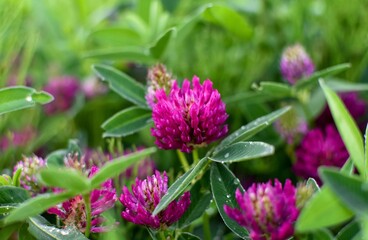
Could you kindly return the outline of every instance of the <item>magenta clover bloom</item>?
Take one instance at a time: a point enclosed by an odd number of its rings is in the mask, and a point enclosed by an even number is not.
[[[106,220],[100,214],[104,212],[113,207],[117,199],[116,195],[116,191],[114,187],[111,178],[102,184],[100,189],[96,189],[92,191],[90,196],[91,210],[92,210],[91,214],[92,218],[91,225],[91,232],[104,232],[108,231],[111,227],[100,225]],[[50,208],[47,212],[51,214],[56,214],[62,221],[65,227],[71,226],[72,227],[76,227],[80,232],[84,233],[86,229],[86,216],[85,203],[83,198],[80,194],[70,199],[62,203],[63,204]],[[93,166],[90,172],[89,177],[91,177],[98,171],[98,167]],[[58,189],[54,191],[61,191]]]
[[[162,198],[166,193],[168,189],[168,178],[165,171],[162,175],[157,170],[154,175],[144,180],[139,180],[137,177],[135,184],[132,185],[132,194],[125,185],[123,189],[120,197],[120,201],[125,208],[121,215],[126,220],[139,225],[143,225],[155,229],[164,229],[180,219],[180,218],[190,205],[190,193],[186,192],[176,201],[171,202],[166,208],[155,216],[152,215],[152,213]]]
[[[36,176],[38,174],[39,170],[47,166],[45,160],[34,155],[35,156],[29,157],[27,157],[23,156],[23,160],[22,160],[18,162],[17,163],[14,168],[14,174],[18,169],[22,169],[21,175],[20,178],[20,186],[24,188],[30,192],[32,196],[34,196],[38,194],[43,193],[47,191],[47,188],[39,183],[38,180]]]
[[[310,177],[314,178],[320,183],[317,170],[321,166],[331,166],[342,167],[346,161],[349,155],[341,138],[336,128],[332,125],[328,125],[327,127],[323,128],[318,128],[311,130],[306,134],[296,152],[296,162],[293,168],[295,174],[306,179]]]
[[[285,240],[294,235],[294,223],[298,217],[299,211],[296,205],[296,189],[292,184],[290,180],[287,180],[283,189],[281,183],[276,179],[273,186],[271,182],[258,184],[254,183],[244,194],[238,188],[235,194],[236,200],[240,208],[232,208],[224,204],[224,210],[229,217],[234,220],[249,231],[251,239],[256,240]]]
[[[292,46],[288,47],[283,51],[280,63],[280,67],[282,75],[290,84],[294,84],[300,79],[304,77],[310,76],[314,72],[315,68],[313,63],[309,56],[305,50],[300,44],[297,44]]]
[[[228,117],[226,113],[225,106],[218,91],[212,87],[212,82],[206,79],[202,86],[198,77],[194,76],[192,80],[192,89],[188,80],[184,80],[182,87],[180,89],[175,81],[168,97],[164,91],[160,90],[156,92],[157,102],[153,109],[153,115],[154,126],[151,130],[152,135],[156,138],[155,142],[158,147],[164,149],[179,149],[183,152],[191,152],[194,147],[204,146],[224,136],[228,131],[228,126],[224,123]]]
[[[54,101],[46,105],[45,106],[45,110],[46,114],[51,115],[57,113],[64,112],[71,108],[76,98],[77,94],[80,89],[80,85],[77,79],[73,77],[69,76],[64,76],[51,79],[43,89],[54,96]]]

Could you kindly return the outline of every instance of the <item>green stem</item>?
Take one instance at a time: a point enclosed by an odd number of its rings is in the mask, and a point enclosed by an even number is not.
[[[85,235],[88,239],[90,233],[91,225],[91,208],[90,197],[90,193],[83,195],[84,203],[85,201],[86,218],[86,226]]]
[[[207,213],[205,211],[202,217],[203,223],[203,229],[204,239],[206,240],[210,240],[211,238],[211,232],[210,228],[209,217]]]
[[[199,160],[198,151],[197,149],[193,149],[192,153],[193,159],[193,161],[194,165],[198,163]]]
[[[186,172],[190,169],[188,162],[184,154],[179,150],[177,150],[177,153],[180,161],[183,167]]]
[[[165,240],[166,240],[166,238],[164,232],[165,231],[161,231],[160,229],[159,234],[160,239]]]

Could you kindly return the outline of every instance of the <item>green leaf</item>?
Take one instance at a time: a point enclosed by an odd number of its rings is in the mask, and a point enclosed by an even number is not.
[[[174,28],[172,28],[168,30],[158,38],[153,46],[149,49],[152,56],[156,59],[161,59],[161,58],[165,52],[165,51],[171,40],[173,35],[176,31],[176,29]]]
[[[364,137],[364,173],[363,175],[364,179],[367,179],[367,172],[368,156],[368,138],[367,140],[368,136],[368,124],[367,124]],[[352,169],[351,171],[353,171]]]
[[[204,212],[208,207],[211,201],[212,197],[211,193],[208,191],[201,193],[201,186],[200,182],[197,182],[192,188],[190,192],[190,199],[191,201],[189,207],[185,212],[180,219],[178,224],[179,228],[183,228],[187,226],[192,223],[192,222],[198,218],[203,215]]]
[[[225,28],[226,30],[240,38],[247,40],[252,36],[253,32],[252,26],[248,22],[243,16],[231,8],[224,5],[214,5],[214,6],[206,8],[204,12],[202,13],[202,17],[207,21],[221,26]]]
[[[317,72],[306,78],[300,80],[292,87],[297,91],[311,86],[317,83],[318,78],[322,78],[338,74],[339,73],[346,70],[351,67],[351,64],[349,63],[344,63],[342,64],[336,65]]]
[[[272,155],[274,152],[274,148],[273,146],[263,142],[238,142],[226,147],[219,151],[211,157],[209,157],[210,160],[223,163],[225,162],[229,163],[242,161],[249,160],[266,156]]]
[[[31,235],[31,234],[28,230],[28,228],[29,224],[27,223],[23,223],[18,233],[19,237],[19,239],[17,240],[36,240],[36,238]]]
[[[272,82],[261,82],[259,86],[254,85],[253,87],[264,94],[268,94],[273,96],[282,97],[289,97],[292,95],[292,91],[290,86],[286,84],[282,83]]]
[[[336,240],[349,240],[353,239],[353,237],[357,235],[357,234],[360,230],[360,226],[358,222],[356,221],[352,221],[341,229],[336,236]]]
[[[67,154],[68,151],[64,149],[62,150],[58,150],[51,153],[46,157],[46,162],[48,167],[60,167],[65,166],[64,159]]]
[[[339,172],[338,170],[326,168],[320,168],[319,172],[325,184],[327,184],[336,195],[353,211],[358,215],[368,216],[368,190],[365,186],[367,185],[362,179]]]
[[[214,153],[215,154],[221,150],[225,147],[233,143],[246,140],[253,136],[265,128],[270,125],[277,119],[291,109],[291,108],[292,107],[289,106],[282,108],[271,113],[256,119],[248,124],[243,126],[239,129],[232,133],[224,139],[223,139],[219,145],[215,148]]]
[[[119,71],[111,66],[97,64],[92,67],[96,74],[103,80],[108,82],[111,89],[127,100],[144,108],[147,108],[145,97],[145,90],[144,86],[139,83],[124,73]]]
[[[9,87],[0,89],[0,115],[5,113],[14,111],[35,106],[37,103],[41,104],[45,104],[50,102],[54,99],[51,95],[46,92],[42,91],[38,92],[35,89],[27,87],[23,87],[17,86],[19,87]]]
[[[352,158],[348,158],[348,159],[345,163],[341,169],[341,172],[345,173],[350,175],[354,173],[354,164],[352,160],[350,159]]]
[[[18,187],[20,186],[20,179],[22,171],[21,167],[20,169],[19,167],[13,175],[12,182],[12,184],[13,186]]]
[[[213,197],[215,202],[219,213],[227,227],[232,231],[238,236],[244,239],[249,239],[249,234],[247,230],[229,217],[224,210],[224,205],[227,205],[233,208],[239,207],[235,197],[235,191],[239,188],[241,192],[245,192],[239,181],[229,169],[223,164],[217,163],[213,163],[211,169],[210,181]]]
[[[92,32],[88,37],[87,41],[93,41],[98,43],[102,46],[110,46],[117,47],[129,45],[139,45],[143,43],[139,34],[136,30],[131,28],[125,27],[127,28],[121,27],[108,27],[110,28],[105,28]]]
[[[118,158],[112,160],[107,163],[102,167],[100,169],[91,179],[91,187],[92,189],[100,187],[102,183],[110,178],[117,176],[124,171],[134,163],[155,152],[156,148],[152,147],[146,149],[135,152],[128,155],[122,156]]]
[[[191,233],[186,232],[182,232],[178,238],[178,240],[201,240],[201,238]]]
[[[346,81],[336,80],[329,79],[326,83],[327,87],[328,86],[335,91],[340,92],[362,91],[367,91],[368,89],[368,84],[364,83],[350,82]]]
[[[4,220],[6,225],[7,224],[25,220],[29,217],[34,216],[43,212],[51,207],[55,206],[60,203],[76,195],[76,192],[64,192],[59,194],[53,194],[49,193],[37,195],[36,197],[29,199],[22,203],[15,209],[11,211],[9,215]]]
[[[28,191],[23,188],[12,186],[0,186],[0,207],[1,205],[16,204],[21,203],[30,198]]]
[[[312,233],[311,234],[312,239],[315,240],[334,240],[334,238],[332,234],[329,230],[325,229],[320,229],[318,230],[317,230]]]
[[[85,176],[79,171],[74,169],[66,168],[51,168],[45,168],[39,171],[39,180],[46,185],[52,187],[57,187],[77,192],[83,193],[87,191],[88,192],[91,188],[90,184],[89,179]]]
[[[68,227],[63,229],[59,229],[52,225],[44,218],[40,216],[36,216],[28,219],[27,222],[29,223],[29,227],[28,229],[31,234],[38,239],[45,240],[86,240],[89,238],[87,238],[79,231],[75,228],[71,227]]]
[[[152,122],[151,118],[152,114],[152,110],[144,109],[137,107],[130,107],[119,112],[114,115],[102,124],[102,127],[105,131],[102,137],[124,137],[137,132],[148,125]]]
[[[12,234],[20,228],[20,224],[13,224],[2,228],[1,226],[0,229],[0,239],[2,240],[6,240],[11,239]]]
[[[4,174],[0,176],[0,186],[12,185],[12,181],[11,177],[5,174]]]
[[[78,158],[78,160],[80,160],[82,155],[82,152],[79,146],[78,141],[77,139],[71,139],[68,141],[68,145],[67,154],[69,154],[73,156],[76,154],[77,154]]]
[[[205,157],[198,162],[198,164],[184,174],[173,183],[169,188],[167,192],[161,199],[159,203],[156,207],[152,214],[156,215],[167,207],[170,203],[184,192],[187,187],[192,181],[194,179],[206,168],[209,162],[209,160]]]
[[[309,186],[311,186],[313,190],[313,192],[318,192],[320,191],[320,187],[319,186],[315,180],[316,179],[310,178],[309,177],[306,184],[307,188]]]
[[[150,55],[149,50],[145,48],[133,47],[123,47],[125,48],[103,49],[95,50],[84,53],[83,57],[86,58],[93,58],[107,60],[117,60],[121,61],[122,60],[138,62],[142,64],[151,64],[155,61],[154,60]]]
[[[327,87],[323,80],[321,80],[320,84],[324,92],[330,109],[336,125],[347,149],[355,165],[358,169],[361,174],[364,174],[366,170],[364,164],[364,150],[362,137],[359,129],[348,111],[341,100],[336,93],[334,93],[331,89]]]
[[[338,197],[332,191],[329,187],[323,186],[319,192],[315,193],[313,197],[308,201],[302,210],[300,214],[296,223],[296,230],[299,232],[306,232],[316,230],[321,228],[333,226],[339,224],[348,220],[353,217],[352,211],[346,207]]]

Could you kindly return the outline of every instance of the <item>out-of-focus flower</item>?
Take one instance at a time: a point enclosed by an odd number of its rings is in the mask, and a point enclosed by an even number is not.
[[[65,76],[61,77],[52,78],[44,88],[44,90],[54,96],[54,101],[44,106],[46,114],[51,115],[57,113],[64,112],[71,108],[76,98],[77,94],[80,89],[80,85],[77,79],[71,76]]]
[[[148,104],[151,108],[153,108],[157,101],[156,97],[155,95],[157,91],[161,89],[165,91],[166,94],[169,94],[170,91],[174,82],[171,75],[167,70],[165,66],[161,64],[157,64],[148,70],[147,81],[147,87],[146,100]]]
[[[299,137],[307,132],[308,128],[306,121],[297,115],[296,111],[293,109],[291,109],[277,120],[274,125],[275,125],[275,128],[280,135],[285,139],[288,144],[292,144],[296,142],[296,141]]]
[[[228,131],[228,126],[224,123],[228,117],[224,104],[218,91],[212,87],[212,82],[206,79],[202,86],[198,77],[194,76],[192,82],[193,88],[188,80],[184,80],[182,88],[179,88],[175,81],[169,95],[166,95],[165,91],[159,89],[156,93],[157,102],[153,109],[153,114],[154,128],[151,129],[151,133],[156,139],[155,143],[162,149],[179,149],[183,152],[191,152],[194,147],[204,146],[224,136]]]
[[[358,94],[355,92],[346,92],[344,93],[340,93],[339,95],[341,99],[353,118],[359,125],[363,125],[364,128],[367,120],[363,118],[366,116],[367,110],[367,105],[365,101],[359,98]],[[329,124],[333,124],[335,122],[334,121],[329,108],[327,104],[325,108],[323,111],[317,119],[316,121],[316,125],[320,127],[324,127]],[[361,121],[364,120],[366,121]]]
[[[0,138],[0,149],[5,152],[8,148],[17,147],[21,147],[25,146],[29,143],[30,143],[32,139],[36,136],[36,131],[31,127],[27,127],[19,131],[13,131],[6,135]]]
[[[83,81],[83,82],[81,87],[83,92],[87,99],[90,99],[95,97],[101,95],[105,94],[108,90],[108,88],[100,81],[96,78],[95,77],[91,77]]]
[[[190,202],[190,193],[186,191],[178,201],[173,201],[162,211],[155,216],[152,215],[152,213],[162,198],[166,194],[168,187],[168,178],[165,171],[162,176],[157,170],[154,175],[144,180],[136,179],[136,183],[132,185],[132,194],[125,185],[123,189],[120,197],[120,201],[125,208],[121,214],[124,219],[139,225],[144,225],[154,229],[164,229],[180,219],[180,218],[189,206]]]
[[[46,166],[46,164],[45,160],[34,155],[35,156],[29,157],[23,156],[23,160],[22,160],[18,162],[17,163],[14,168],[14,174],[17,170],[18,169],[22,169],[21,175],[20,178],[20,186],[24,188],[30,192],[32,196],[34,196],[38,194],[43,193],[47,191],[47,188],[39,183],[36,176],[40,170]]]
[[[26,76],[26,77],[23,82],[20,83],[18,79],[18,76],[15,74],[11,74],[13,75],[10,75],[7,82],[7,86],[12,86],[23,85],[29,87],[31,87],[33,83],[33,80],[31,76]]]
[[[273,186],[271,180],[268,183],[254,184],[243,194],[238,188],[235,194],[236,200],[240,208],[232,208],[226,205],[223,207],[227,215],[249,231],[251,239],[256,240],[285,240],[294,235],[294,223],[298,217],[299,211],[296,205],[296,189],[292,184],[290,180],[287,180],[283,189],[281,183],[276,179]]]
[[[303,139],[300,145],[296,151],[296,161],[293,167],[294,171],[297,175],[306,179],[310,177],[314,178],[317,182],[321,183],[317,171],[319,166],[331,166],[342,167],[346,161],[349,155],[341,138],[336,128],[332,125],[327,125],[327,128],[316,128],[308,132]]]
[[[298,209],[302,209],[305,205],[307,201],[311,198],[314,193],[314,190],[312,186],[307,184],[303,182],[297,185],[297,195],[296,204],[298,208]]]
[[[106,221],[100,214],[104,212],[113,207],[117,199],[115,190],[111,178],[103,183],[100,189],[96,189],[92,191],[90,196],[91,210],[91,215],[92,219],[91,224],[91,232],[103,232],[107,231],[112,227],[106,226],[102,226],[100,225]],[[86,229],[86,216],[87,218],[85,202],[81,195],[77,195],[71,199],[62,203],[63,204],[50,208],[47,212],[51,214],[56,214],[62,221],[65,227],[76,227],[80,232],[84,233]],[[88,176],[91,177],[98,171],[97,167],[93,166]],[[60,191],[58,188],[56,191]]]
[[[280,65],[281,72],[284,78],[291,84],[295,84],[301,78],[309,76],[314,72],[315,68],[313,63],[311,59],[305,50],[300,44],[295,44],[297,45],[290,46],[285,49],[282,54]]]

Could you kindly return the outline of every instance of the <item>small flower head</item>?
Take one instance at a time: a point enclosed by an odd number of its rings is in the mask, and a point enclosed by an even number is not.
[[[151,133],[156,139],[155,143],[162,149],[179,149],[183,152],[191,152],[194,147],[204,146],[224,136],[228,132],[228,128],[225,122],[228,117],[224,104],[218,91],[212,87],[212,82],[207,80],[201,85],[198,77],[194,76],[192,82],[192,89],[190,81],[184,80],[182,88],[179,88],[175,81],[169,96],[162,89],[156,92],[157,103],[153,109],[153,114],[154,128],[151,129]]]
[[[286,140],[288,144],[292,144],[296,142],[296,141],[301,135],[305,134],[308,129],[307,123],[300,117],[299,117],[294,109],[291,109],[277,120],[275,123],[275,128],[280,135]]]
[[[293,167],[294,171],[297,175],[306,179],[310,177],[314,178],[317,182],[321,183],[317,171],[320,166],[331,166],[342,167],[346,161],[349,155],[341,138],[337,130],[333,125],[329,125],[325,128],[317,128],[310,131],[306,134],[296,152],[296,162]]]
[[[147,81],[148,79],[147,84],[148,88],[147,89],[146,100],[148,104],[151,108],[153,108],[157,101],[156,97],[155,95],[157,90],[163,89],[167,95],[170,91],[174,82],[171,75],[167,70],[165,66],[161,64],[157,64],[148,70]]]
[[[14,174],[18,169],[22,169],[21,175],[20,178],[20,186],[24,188],[30,192],[32,196],[34,196],[38,194],[46,192],[47,188],[39,183],[37,179],[37,175],[40,170],[46,166],[46,164],[45,160],[34,155],[35,156],[29,157],[27,157],[23,156],[23,160],[22,160],[18,162],[17,163],[14,168]]]
[[[313,63],[309,56],[305,50],[300,44],[297,44],[286,48],[283,52],[281,59],[280,66],[281,72],[284,78],[291,84],[295,84],[301,78],[309,76],[314,72],[315,68]]]
[[[125,208],[121,214],[124,219],[139,225],[143,225],[155,229],[164,229],[180,219],[180,218],[190,205],[190,193],[186,191],[178,201],[173,201],[162,211],[155,216],[152,215],[152,213],[162,198],[166,194],[168,187],[168,178],[165,171],[162,175],[157,170],[154,175],[144,180],[139,180],[137,177],[135,184],[132,185],[132,194],[125,185],[120,196],[120,201]]]
[[[46,114],[50,115],[61,112],[64,112],[71,108],[76,98],[77,94],[80,89],[79,81],[75,78],[70,76],[64,76],[51,79],[44,88],[44,90],[54,96],[54,101],[46,105],[45,106],[45,110]]]
[[[298,217],[299,211],[296,205],[296,189],[292,184],[290,180],[287,180],[283,189],[281,183],[276,179],[273,186],[271,182],[259,184],[254,184],[243,194],[238,188],[235,195],[236,200],[239,205],[240,209],[236,208],[232,208],[226,205],[224,206],[224,210],[228,216],[249,230],[251,239],[256,240],[285,240],[292,236],[294,232],[294,223]]]
[[[90,197],[91,211],[92,220],[91,223],[91,232],[103,232],[108,231],[111,227],[102,226],[100,225],[106,221],[101,215],[104,212],[113,207],[117,199],[116,192],[111,179],[109,179],[103,183],[99,189],[94,189],[91,193]],[[86,208],[84,198],[80,195],[78,195],[64,202],[60,205],[50,208],[48,211],[49,214],[56,214],[62,221],[65,227],[76,227],[80,232],[84,233],[86,229]],[[89,176],[90,178],[98,171],[97,167],[93,166],[90,171]],[[60,191],[58,188],[56,191]]]
[[[19,147],[23,147],[30,143],[32,139],[36,136],[36,132],[32,127],[28,127],[18,131],[13,131],[6,135],[0,138],[0,150],[5,151],[9,148]]]
[[[298,208],[298,209],[302,209],[305,205],[307,201],[311,198],[314,193],[314,190],[312,186],[305,183],[299,183],[297,187],[297,197],[296,204]]]
[[[84,80],[81,87],[82,91],[87,99],[91,99],[100,95],[101,95],[105,94],[108,90],[108,88],[100,81],[97,78],[91,77],[85,80]]]

